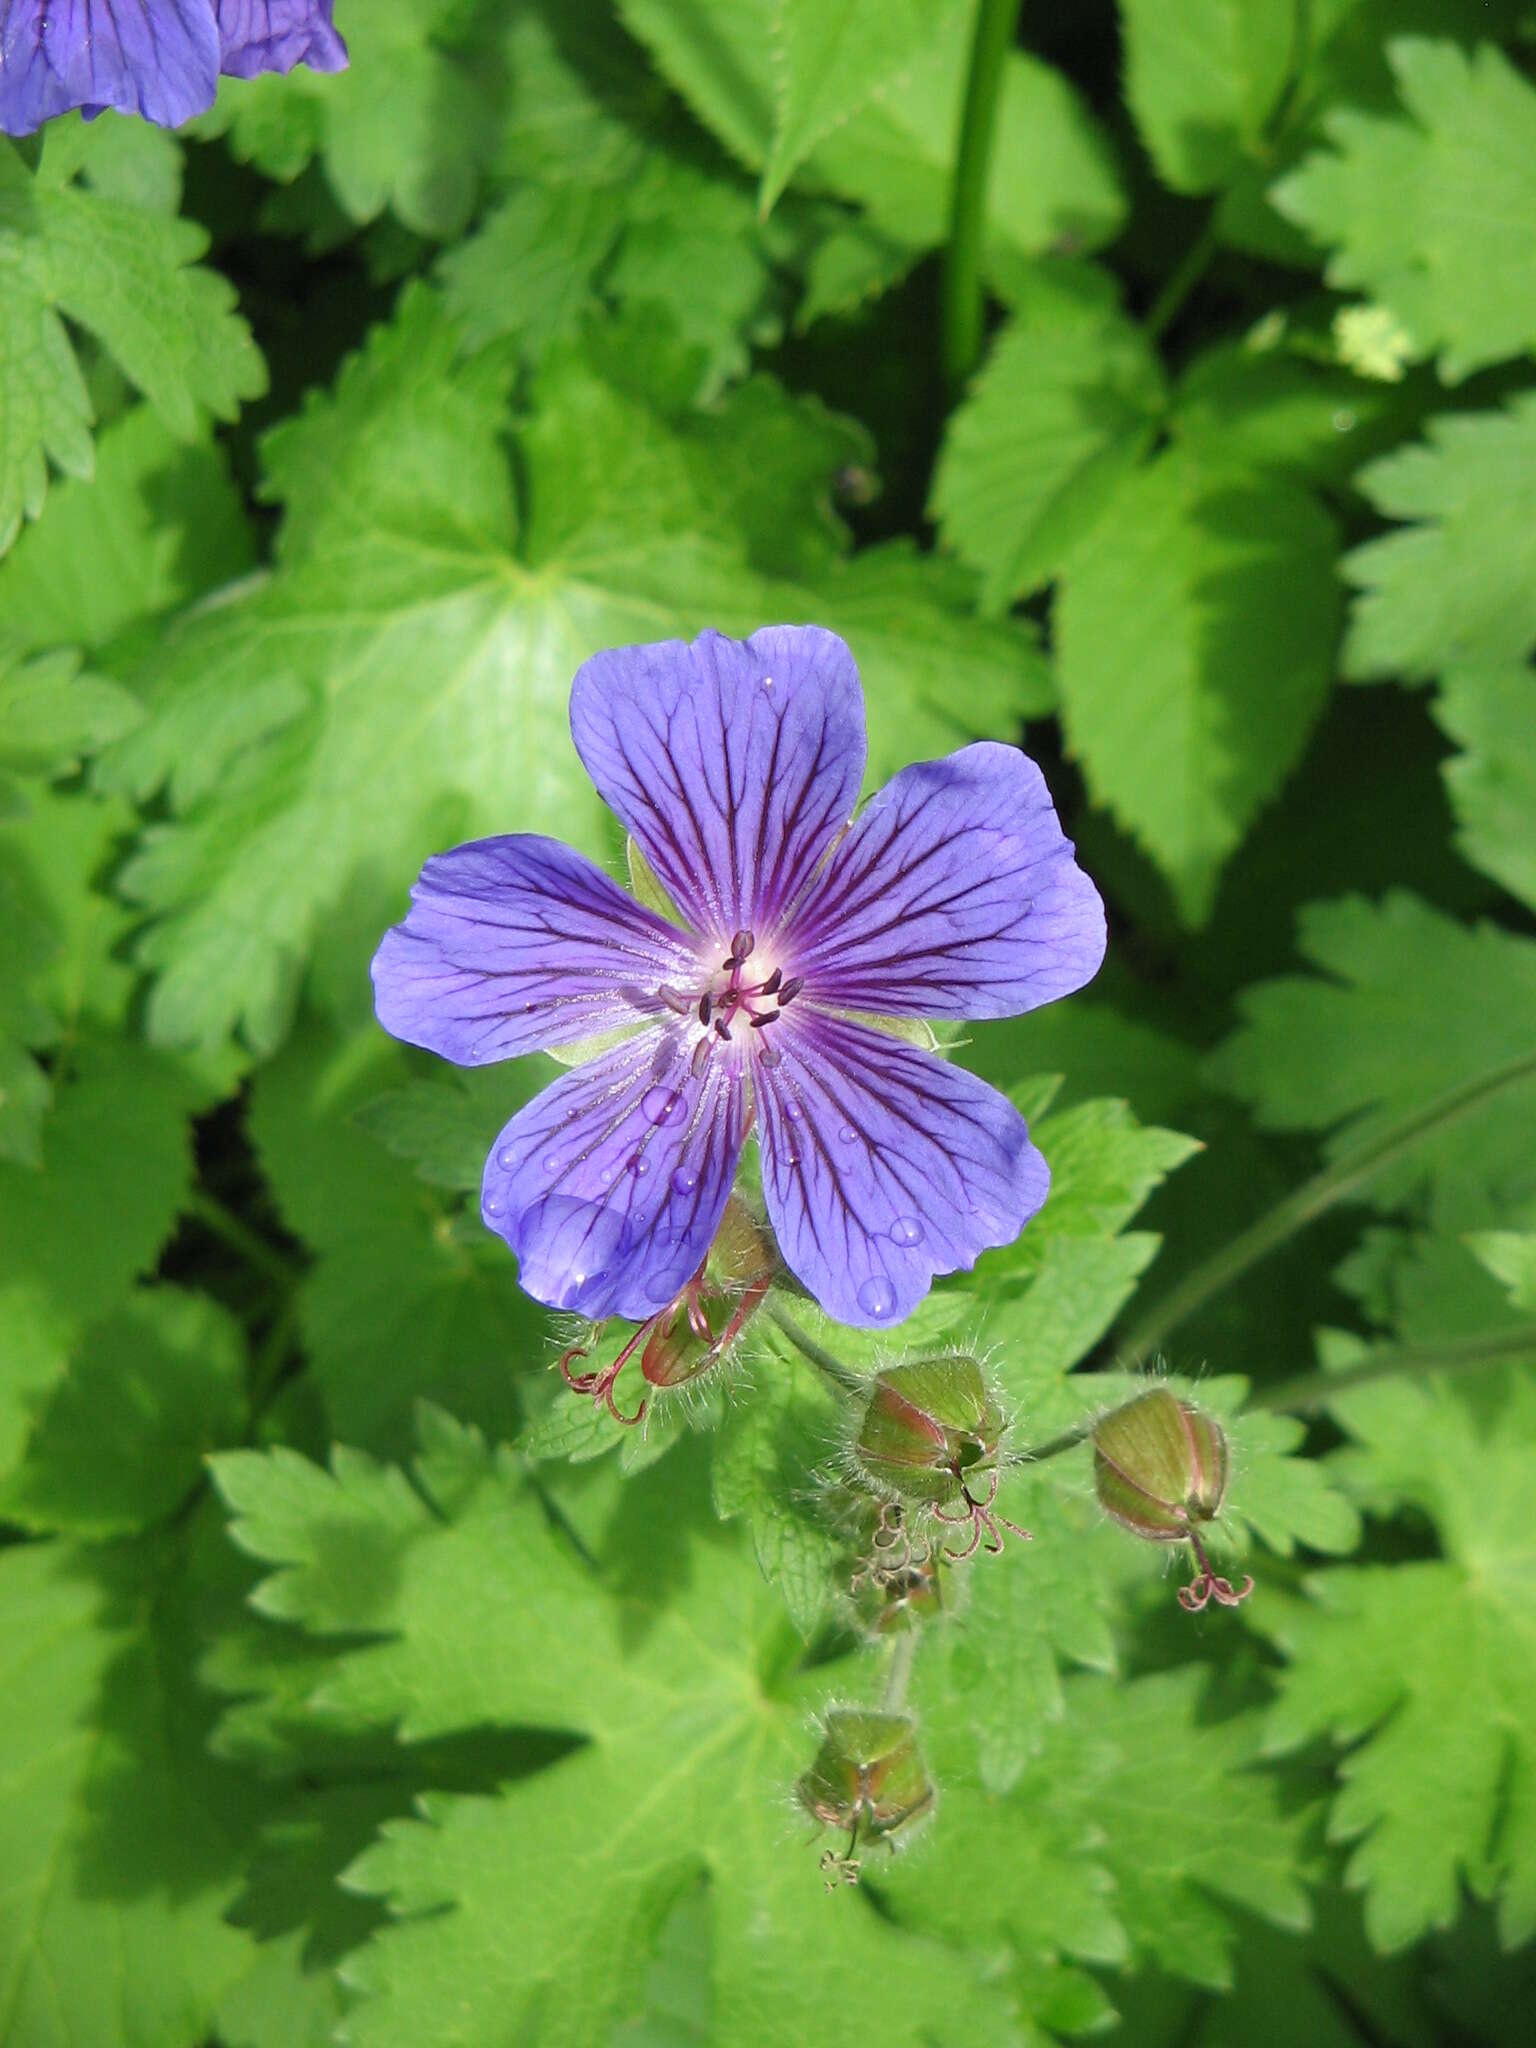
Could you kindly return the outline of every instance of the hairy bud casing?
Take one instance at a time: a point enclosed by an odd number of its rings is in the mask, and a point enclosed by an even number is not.
[[[823,1825],[849,1829],[849,1842],[843,1856],[828,1851],[822,1865],[833,1881],[857,1882],[858,1865],[855,1852],[861,1842],[885,1841],[891,1848],[930,1811],[936,1797],[917,1746],[915,1724],[909,1715],[868,1708],[832,1708],[823,1717],[823,1742],[811,1767],[798,1780],[795,1794],[806,1811]]]
[[[1215,1520],[1222,1508],[1228,1487],[1230,1455],[1226,1432],[1215,1418],[1159,1385],[1102,1417],[1092,1430],[1096,1495],[1106,1514],[1146,1541],[1190,1544],[1199,1568],[1195,1582],[1179,1592],[1180,1603],[1195,1612],[1213,1598],[1219,1605],[1236,1605],[1253,1590],[1251,1577],[1238,1590],[1212,1570],[1198,1533],[1199,1526]]]

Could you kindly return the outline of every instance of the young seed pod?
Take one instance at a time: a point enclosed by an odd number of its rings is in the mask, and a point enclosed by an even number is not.
[[[567,1385],[606,1407],[615,1420],[630,1427],[640,1423],[646,1414],[649,1396],[630,1414],[619,1409],[615,1392],[620,1373],[638,1353],[642,1376],[651,1388],[664,1392],[688,1385],[721,1364],[766,1296],[777,1271],[771,1240],[740,1197],[731,1195],[705,1261],[678,1295],[635,1328],[605,1365],[580,1372],[573,1370],[577,1360],[588,1358],[602,1340],[605,1324],[593,1325],[584,1340],[570,1346],[558,1362]]]
[[[1227,1490],[1230,1460],[1226,1434],[1217,1420],[1160,1386],[1153,1388],[1101,1418],[1092,1431],[1096,1493],[1101,1506],[1115,1520],[1146,1541],[1190,1543],[1200,1569],[1197,1580],[1178,1594],[1182,1604],[1196,1610],[1213,1598],[1220,1604],[1235,1605],[1253,1589],[1251,1577],[1238,1592],[1212,1572],[1196,1528],[1219,1515]]]
[[[643,1377],[653,1387],[663,1391],[691,1383],[719,1364],[765,1297],[773,1279],[775,1264],[772,1242],[739,1197],[731,1195],[704,1267],[674,1303],[654,1317],[640,1361]]]
[[[1004,1425],[1003,1414],[989,1394],[976,1359],[964,1355],[940,1356],[895,1364],[876,1374],[853,1447],[854,1462],[878,1490],[915,1505],[946,1506],[960,1500],[967,1475],[994,1469]]]
[[[999,1450],[1008,1423],[973,1356],[944,1354],[890,1365],[875,1376],[850,1451],[853,1468],[875,1492],[939,1521],[969,1528],[970,1540],[961,1551],[943,1553],[957,1561],[970,1556],[985,1539],[989,1551],[1002,1550],[1001,1527],[1027,1538],[1028,1534],[992,1511],[999,1481]]]
[[[821,1860],[831,1890],[839,1882],[857,1883],[860,1866],[855,1852],[861,1842],[885,1841],[891,1848],[931,1810],[935,1795],[916,1744],[914,1723],[908,1715],[863,1708],[833,1708],[823,1718],[823,1741],[811,1768],[797,1781],[796,1796],[809,1814],[823,1825],[849,1829],[849,1841],[842,1855],[829,1850]]]

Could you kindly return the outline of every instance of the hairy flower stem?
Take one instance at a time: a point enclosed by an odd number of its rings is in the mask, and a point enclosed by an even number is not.
[[[1531,1053],[1455,1088],[1366,1143],[1356,1147],[1313,1176],[1194,1269],[1121,1340],[1118,1350],[1125,1361],[1136,1364],[1160,1347],[1172,1331],[1302,1229],[1361,1188],[1419,1144],[1506,1087],[1536,1075],[1536,1053]]]
[[[953,187],[950,237],[943,276],[941,310],[941,350],[945,379],[956,390],[975,367],[981,353],[984,307],[982,264],[987,196],[996,113],[1005,59],[1015,36],[1022,0],[980,0],[976,18]]]
[[[815,1341],[775,1302],[770,1302],[766,1310],[767,1316],[812,1365],[820,1372],[843,1394],[859,1394],[867,1391],[866,1380]]]
[[[1312,1412],[1340,1394],[1374,1382],[1470,1369],[1536,1354],[1536,1326],[1533,1322],[1428,1346],[1399,1348],[1379,1352],[1348,1369],[1301,1374],[1250,1396],[1249,1408],[1301,1414]]]
[[[1017,1461],[1021,1464],[1036,1464],[1061,1454],[1091,1437],[1094,1423],[1088,1421],[1066,1431],[1038,1446],[1026,1446],[1018,1455]]]
[[[904,1708],[907,1690],[919,1638],[919,1630],[912,1629],[896,1638],[887,1672],[886,1682],[881,1702],[882,1711],[899,1712]]]

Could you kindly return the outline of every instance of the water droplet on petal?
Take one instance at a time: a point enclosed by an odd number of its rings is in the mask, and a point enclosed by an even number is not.
[[[498,1197],[492,1196],[487,1196],[483,1199],[482,1206],[483,1214],[489,1216],[497,1215],[502,1212],[504,1205]]]
[[[517,1163],[519,1154],[514,1146],[505,1146],[497,1154],[497,1164],[505,1169],[512,1169]]]
[[[691,1194],[699,1184],[699,1174],[694,1168],[684,1165],[678,1167],[671,1176],[671,1185],[679,1193],[685,1195]]]
[[[653,1272],[646,1275],[642,1282],[642,1292],[646,1300],[659,1304],[663,1304],[672,1298],[676,1290],[673,1281],[666,1276]]]
[[[803,1108],[797,1099],[792,1098],[785,1104],[785,1112],[790,1121],[799,1121],[803,1116]]]
[[[541,1161],[541,1169],[548,1174],[558,1173],[564,1165],[563,1155],[553,1151],[546,1154]],[[500,1164],[507,1168],[514,1164],[515,1156],[511,1147],[505,1149],[498,1155]]]
[[[841,1142],[846,1143],[852,1143],[857,1140],[858,1134],[854,1127],[850,1124],[844,1124],[840,1129],[838,1135]]]
[[[642,1154],[637,1154],[631,1163],[637,1176],[643,1176],[651,1171],[651,1161]]]
[[[651,1123],[659,1127],[675,1127],[686,1121],[688,1110],[686,1099],[679,1091],[658,1085],[648,1090],[642,1099],[642,1112]]]
[[[923,1226],[915,1217],[903,1216],[897,1218],[890,1227],[889,1234],[892,1241],[900,1246],[912,1246],[921,1241],[924,1235]]]
[[[857,1298],[862,1309],[871,1316],[883,1318],[891,1313],[895,1304],[895,1294],[891,1282],[882,1274],[877,1274],[864,1281],[858,1289]]]

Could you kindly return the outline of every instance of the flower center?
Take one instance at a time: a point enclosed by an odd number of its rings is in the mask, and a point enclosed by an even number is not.
[[[762,1037],[802,988],[802,977],[786,978],[778,965],[763,973],[749,965],[755,950],[755,934],[745,929],[736,931],[717,972],[694,992],[663,984],[657,991],[659,999],[678,1015],[694,1019],[701,1030],[692,1051],[692,1072],[701,1074],[716,1046],[731,1043],[737,1034],[759,1033],[755,1049],[764,1066],[778,1064],[779,1052]]]

